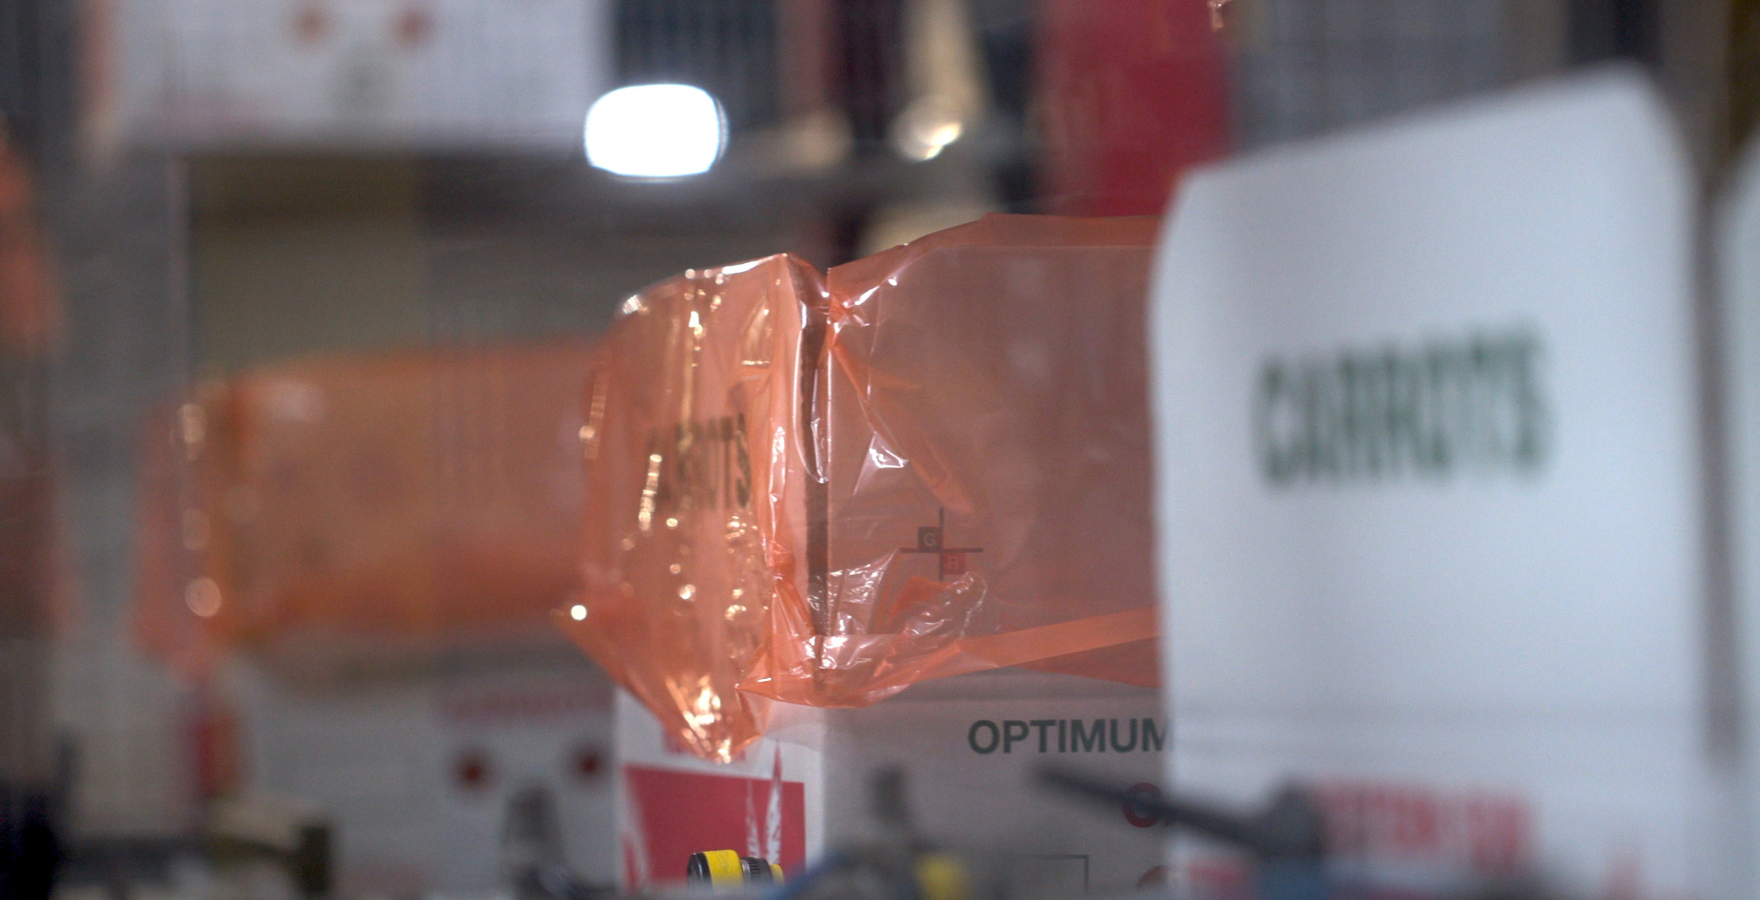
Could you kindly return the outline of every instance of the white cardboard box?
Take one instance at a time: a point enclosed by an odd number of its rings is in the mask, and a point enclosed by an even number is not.
[[[1732,577],[1733,647],[1742,670],[1723,686],[1732,692],[1724,697],[1734,703],[1735,737],[1741,749],[1744,766],[1738,832],[1746,850],[1742,874],[1750,880],[1760,868],[1760,736],[1760,662],[1755,653],[1760,647],[1760,145],[1750,143],[1719,209],[1715,238],[1724,328],[1721,333],[1727,362],[1725,383],[1727,451],[1725,488],[1730,499],[1730,573]]]
[[[689,852],[727,848],[780,863],[791,874],[831,845],[860,836],[868,823],[868,782],[876,772],[895,765],[905,773],[911,809],[923,834],[951,845],[1002,854],[1028,897],[1131,890],[1164,861],[1166,830],[1152,822],[1131,822],[1123,809],[1074,801],[1035,787],[1031,776],[1042,763],[1061,764],[1128,784],[1157,782],[1169,733],[1157,691],[1074,677],[1007,670],[926,683],[868,708],[827,710],[777,704],[767,735],[730,765],[707,764],[668,744],[652,716],[626,693],[617,700],[619,839],[625,888],[682,880]]]
[[[1165,229],[1151,311],[1166,674],[1176,731],[1169,771],[1179,789],[1255,805],[1286,777],[1319,785],[1340,862],[1418,885],[1535,864],[1573,888],[1615,896],[1722,897],[1728,858],[1713,816],[1722,788],[1706,747],[1702,490],[1693,310],[1690,176],[1675,130],[1654,90],[1637,75],[1616,70],[1234,161],[1190,176]],[[1227,854],[1194,842],[1179,856],[1192,882],[1228,882]]]
[[[613,61],[611,8],[604,0],[521,0],[513,6],[493,0],[113,0],[96,46],[107,80],[96,85],[95,105],[125,141],[183,148],[341,147],[508,148],[579,150],[585,114],[592,100],[609,87]]]
[[[350,895],[488,897],[503,889],[502,838],[510,796],[537,785],[552,797],[567,865],[587,881],[604,885],[614,880],[613,745],[610,683],[598,670],[578,666],[556,669],[483,671],[379,681],[318,691],[286,684],[254,667],[239,666],[233,673],[246,756],[242,763],[248,788],[297,799],[322,811],[333,828],[334,869],[341,889]]]

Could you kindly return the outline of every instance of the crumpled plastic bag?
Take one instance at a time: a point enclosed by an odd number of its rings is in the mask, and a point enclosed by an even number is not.
[[[792,257],[776,256],[724,269],[694,271],[654,286],[626,302],[620,320],[602,341],[585,396],[586,508],[581,596],[560,620],[569,635],[700,755],[726,759],[763,731],[765,706],[736,690],[771,644],[774,613],[808,608],[807,522],[814,450],[809,426],[815,344],[823,338],[823,282],[817,272]]]
[[[338,656],[549,632],[549,614],[570,596],[577,581],[581,515],[580,392],[586,380],[592,345],[570,341],[529,346],[350,355],[275,364],[199,386],[189,401],[151,418],[143,456],[133,629],[138,645],[185,672],[200,672],[219,649],[284,650]]]
[[[730,759],[763,733],[768,699],[820,706],[863,706],[925,680],[1005,666],[1023,666],[1140,684],[1157,682],[1150,463],[1143,328],[1153,219],[1062,219],[998,214],[832,270],[825,277],[788,255],[684,274],[631,297],[595,360],[585,403],[587,501],[581,595],[558,619],[565,631],[655,714],[681,744],[706,759]]]

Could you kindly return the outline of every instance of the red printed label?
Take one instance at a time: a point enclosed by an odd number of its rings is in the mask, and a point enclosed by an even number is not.
[[[1532,818],[1526,802],[1513,794],[1484,791],[1445,793],[1414,785],[1336,782],[1319,785],[1318,794],[1325,817],[1329,852],[1338,857],[1435,863],[1484,875],[1510,875],[1531,863]]]
[[[701,851],[729,849],[780,864],[787,873],[799,872],[805,861],[805,824],[804,785],[798,781],[781,781],[779,759],[776,778],[759,779],[628,766],[622,767],[630,808],[627,821],[638,825],[634,834],[626,822],[623,837],[626,886],[684,882],[689,855]]]

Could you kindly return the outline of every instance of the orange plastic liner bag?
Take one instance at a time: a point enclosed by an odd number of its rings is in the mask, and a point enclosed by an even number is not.
[[[136,642],[184,671],[200,672],[218,649],[294,650],[306,656],[370,653],[548,631],[550,613],[573,593],[578,575],[581,507],[580,396],[593,350],[586,343],[558,342],[531,346],[336,356],[271,365],[200,386],[191,399],[149,422],[143,463],[134,623]]]
[[[696,754],[726,760],[763,732],[765,698],[819,706],[864,706],[925,680],[1004,666],[1024,666],[1139,684],[1155,684],[1156,660],[1144,321],[1152,220],[992,216],[818,275],[799,261],[783,256],[672,279],[631,298],[595,364],[586,403],[587,513],[582,599],[559,618],[564,628]]]

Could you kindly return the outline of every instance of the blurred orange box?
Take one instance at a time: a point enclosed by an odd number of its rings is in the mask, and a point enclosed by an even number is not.
[[[199,387],[193,399],[150,422],[143,474],[135,624],[141,643],[163,656],[198,668],[216,646],[341,648],[387,642],[418,645],[548,629],[547,613],[562,603],[577,581],[582,502],[580,396],[591,352],[587,344],[572,342],[517,348],[434,351],[312,359],[271,366]]]

